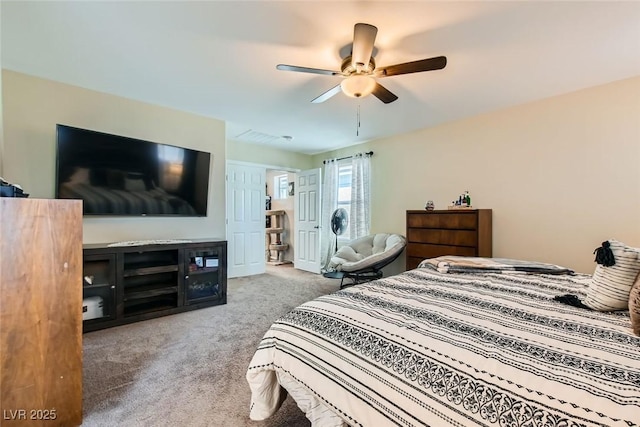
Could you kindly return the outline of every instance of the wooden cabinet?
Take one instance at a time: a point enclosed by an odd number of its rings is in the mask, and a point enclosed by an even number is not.
[[[82,292],[82,201],[0,198],[0,338],[0,409],[2,426],[79,426],[82,422],[82,320],[81,316]]]
[[[127,246],[110,246],[102,244],[88,244],[84,246],[84,260],[83,315],[85,332],[205,307],[226,303],[227,261],[227,241],[203,239],[187,243],[147,244]]]
[[[423,259],[446,255],[492,257],[492,211],[488,209],[461,209],[459,210],[436,210],[432,211],[418,210],[410,210],[406,212],[406,235],[407,239],[406,260],[406,266],[407,270],[415,268]]]

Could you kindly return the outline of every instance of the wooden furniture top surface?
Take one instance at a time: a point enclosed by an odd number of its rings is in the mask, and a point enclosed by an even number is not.
[[[218,244],[228,242],[224,239],[218,238],[201,238],[197,239],[175,239],[178,240],[184,240],[184,242],[176,243],[146,244],[122,246],[109,246],[109,245],[118,242],[102,243],[88,243],[83,245],[83,249],[103,250],[111,252],[122,252],[139,251],[142,249],[147,250],[170,249],[176,249],[185,246],[205,246],[211,244]]]
[[[424,209],[420,210],[406,210],[407,214],[448,214],[471,213],[475,213],[481,211],[490,211],[493,209],[458,209],[436,210],[429,210]]]

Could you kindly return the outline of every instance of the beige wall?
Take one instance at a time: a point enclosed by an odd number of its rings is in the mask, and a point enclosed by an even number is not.
[[[274,167],[282,167],[283,169],[290,170],[296,169],[301,170],[306,170],[312,168],[313,161],[312,156],[285,150],[277,149],[257,144],[252,144],[229,140],[227,144],[227,151],[226,149],[227,160],[231,160],[247,162]]]
[[[3,157],[3,175],[7,180],[20,184],[33,198],[54,198],[56,134],[57,123],[211,152],[212,158],[207,217],[197,218],[160,218],[156,217],[134,218],[85,218],[83,222],[84,243],[97,243],[136,239],[194,238],[225,237],[225,125],[222,121],[144,103],[9,71],[3,69],[2,78],[5,142]]]
[[[614,238],[640,248],[640,95],[640,77],[621,81],[399,136],[314,156],[314,164],[318,167],[325,158],[372,150],[372,232],[405,232],[405,210],[422,209],[427,199],[434,200],[437,209],[443,209],[462,192],[469,189],[474,207],[493,209],[493,230],[494,256],[536,260],[561,264],[586,273],[593,273],[593,251],[603,240]]]

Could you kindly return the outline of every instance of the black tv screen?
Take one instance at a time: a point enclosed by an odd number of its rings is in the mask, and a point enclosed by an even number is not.
[[[206,216],[207,207],[210,161],[210,153],[195,150],[72,127],[58,124],[57,135],[56,199],[83,199],[83,213],[87,215],[120,216]]]

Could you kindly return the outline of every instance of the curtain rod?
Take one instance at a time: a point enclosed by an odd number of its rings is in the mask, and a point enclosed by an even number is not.
[[[347,156],[335,159],[334,158],[333,160],[338,161],[347,159],[355,157],[352,154],[351,156]],[[369,151],[369,152],[362,153],[368,156],[372,156],[374,153],[373,151]],[[326,164],[327,162],[332,160],[332,159],[326,159],[328,160],[323,160],[323,164]]]

